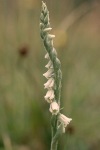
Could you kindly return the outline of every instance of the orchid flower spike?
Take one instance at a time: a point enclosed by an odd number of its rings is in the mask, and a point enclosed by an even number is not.
[[[51,104],[50,105],[49,111],[51,112],[52,116],[51,120],[52,130],[52,134],[51,149],[49,150],[57,150],[58,140],[61,134],[65,132],[65,127],[69,124],[72,119],[67,117],[64,115],[60,113],[61,108],[60,107],[61,89],[61,83],[62,77],[61,64],[59,59],[58,58],[56,50],[53,45],[53,40],[55,36],[56,35],[50,34],[51,28],[52,30],[50,23],[49,12],[47,8],[46,3],[42,2],[42,8],[40,18],[40,35],[43,41],[44,46],[47,53],[46,52],[45,59],[49,60],[48,61],[48,63],[45,67],[49,70],[47,72],[43,74],[47,79],[48,81],[44,84],[44,88],[45,88],[48,90],[45,96],[44,97],[47,102]]]

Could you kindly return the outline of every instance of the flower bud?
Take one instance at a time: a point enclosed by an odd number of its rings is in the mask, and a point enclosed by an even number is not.
[[[40,29],[42,30],[44,28],[44,24],[42,23],[40,23]]]
[[[50,28],[46,28],[42,31],[46,32],[48,32],[53,29],[49,27]]]
[[[49,20],[49,11],[48,14],[45,16],[44,21],[45,24],[48,24]]]
[[[40,19],[43,24],[44,20],[44,16],[43,13],[41,13],[40,18]]]

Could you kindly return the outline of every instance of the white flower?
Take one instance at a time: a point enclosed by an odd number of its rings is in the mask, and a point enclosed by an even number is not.
[[[57,115],[59,112],[59,106],[57,102],[52,102],[50,105],[49,111],[53,114],[51,115]]]
[[[44,88],[50,89],[54,87],[54,82],[55,84],[54,79],[55,78],[49,78],[47,82],[44,84]]]
[[[55,96],[54,94],[54,90],[50,89],[51,90],[48,90],[44,98],[45,98],[45,100],[49,103],[51,103]]]
[[[48,79],[53,75],[54,69],[52,68],[50,68],[47,72],[42,75],[44,76]]]
[[[63,123],[64,127],[65,127],[69,124],[72,119],[65,116],[66,115],[60,114],[58,118],[59,122]]]
[[[46,52],[45,59],[49,59],[49,54],[47,53]]]
[[[49,68],[53,68],[53,63],[52,65],[51,59],[45,67],[49,69]]]

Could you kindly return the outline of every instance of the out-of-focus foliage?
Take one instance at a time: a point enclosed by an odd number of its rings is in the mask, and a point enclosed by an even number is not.
[[[42,88],[45,81],[42,75],[45,71],[46,60],[44,58],[45,51],[39,34],[39,21],[41,5],[41,0],[1,0],[0,3],[0,149],[5,150],[32,150],[30,149],[39,150],[44,150],[49,149],[50,145],[51,132],[50,131],[50,114],[48,110],[48,106],[43,98],[46,91]],[[56,36],[54,43],[57,49],[59,58],[60,58],[62,65],[63,78],[62,85],[62,105],[64,113],[73,119],[72,123],[67,127],[65,136],[61,137],[59,146],[59,150],[64,150],[68,149],[73,150],[100,150],[100,137],[99,133],[100,125],[100,111],[99,107],[100,103],[100,35],[100,4],[99,0],[71,0],[56,0],[52,1],[46,0],[47,5],[50,12],[51,25]]]

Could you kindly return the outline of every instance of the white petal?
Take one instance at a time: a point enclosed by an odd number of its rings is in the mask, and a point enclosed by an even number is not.
[[[50,105],[50,110],[49,108],[50,112],[54,115],[57,115],[59,112],[59,106],[57,102],[52,102]]]
[[[48,80],[51,76],[52,77],[54,70],[53,68],[50,68],[47,72],[42,75],[45,76]]]
[[[60,114],[58,118],[60,122],[64,124],[65,127],[69,124],[72,119],[65,116],[66,115]]]

